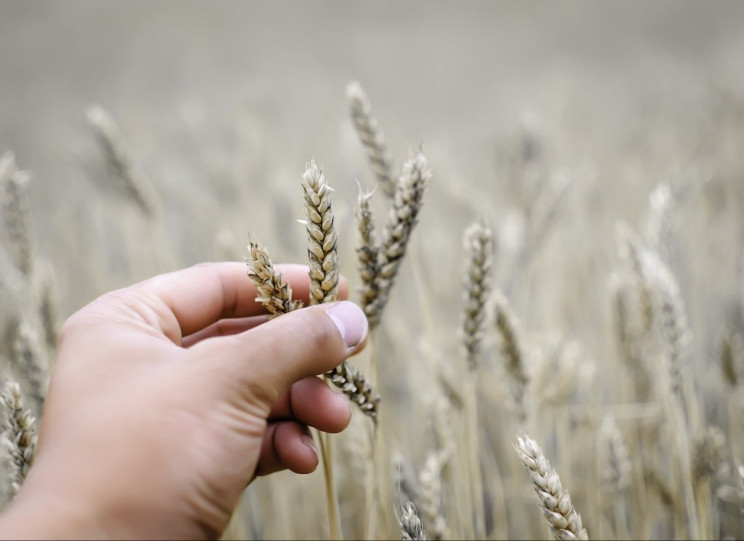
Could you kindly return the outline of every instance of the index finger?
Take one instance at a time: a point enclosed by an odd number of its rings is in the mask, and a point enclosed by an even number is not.
[[[263,305],[255,300],[258,294],[257,289],[248,276],[248,268],[245,263],[233,262],[200,263],[192,267],[156,276],[138,284],[134,287],[147,296],[162,301],[177,319],[181,332],[181,336],[192,334],[222,319],[253,316],[267,313]],[[287,264],[273,266],[291,286],[293,299],[300,299],[307,305],[309,297],[309,269],[308,265]],[[348,298],[348,283],[342,276],[339,281],[339,299]]]

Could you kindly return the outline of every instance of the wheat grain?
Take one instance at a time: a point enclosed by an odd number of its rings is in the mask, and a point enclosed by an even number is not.
[[[486,313],[485,304],[491,289],[489,277],[494,249],[492,229],[485,223],[477,222],[470,225],[464,233],[463,240],[466,253],[464,275],[464,307],[461,333],[467,364],[470,370],[475,370],[478,364],[478,356],[481,350],[483,334],[483,325]]]
[[[367,151],[372,168],[379,184],[387,195],[391,197],[395,194],[395,181],[392,171],[392,158],[385,143],[384,138],[377,121],[372,115],[369,101],[359,82],[352,82],[347,87],[347,98],[349,102],[351,119],[360,141]]]
[[[515,448],[522,463],[529,474],[536,492],[540,501],[541,508],[550,529],[556,539],[588,539],[588,535],[582,524],[581,518],[572,505],[569,494],[562,486],[558,475],[542,452],[536,442],[525,435],[519,435]]]
[[[339,278],[338,267],[337,240],[338,236],[334,224],[334,216],[332,210],[331,194],[333,190],[327,185],[323,172],[317,165],[314,160],[309,160],[306,165],[302,185],[304,193],[305,211],[307,219],[305,223],[308,236],[308,250],[310,285],[310,305],[334,301],[338,299],[338,282]]]
[[[4,444],[8,452],[9,464],[9,474],[11,485],[12,497],[16,494],[23,482],[30,468],[33,464],[37,443],[37,432],[36,421],[32,414],[24,405],[19,384],[11,380],[7,380],[0,398],[3,408],[3,436]]]

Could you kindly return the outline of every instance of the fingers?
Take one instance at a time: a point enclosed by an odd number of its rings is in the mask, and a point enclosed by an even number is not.
[[[367,319],[361,309],[350,301],[341,301],[300,309],[273,319],[248,331],[235,335],[216,338],[200,342],[187,350],[208,371],[215,369],[215,360],[219,360],[220,370],[226,382],[256,395],[268,410],[292,384],[302,379],[327,372],[364,347],[367,337]]]
[[[183,337],[192,334],[222,319],[260,315],[265,313],[263,306],[255,300],[257,290],[247,275],[248,269],[244,263],[234,262],[223,262],[219,263],[205,263],[181,270],[157,276],[131,287],[138,293],[148,299],[161,300],[177,319]],[[308,302],[309,288],[308,267],[304,265],[275,265],[276,270],[282,273],[286,281],[291,285],[294,298]],[[348,294],[347,281],[342,277],[339,283],[339,298],[345,298]]]
[[[265,475],[286,469],[288,469],[296,473],[305,474],[313,472],[318,464],[318,451],[307,427],[293,421],[284,421],[269,424],[262,440],[261,451],[256,470],[256,476]]]
[[[325,382],[315,377],[311,377],[299,381],[290,387],[273,406],[269,415],[269,421],[276,420],[296,420],[302,423],[316,428],[325,432],[337,433],[345,429],[349,424],[351,417],[351,409],[350,404],[344,396],[331,390]]]
[[[223,319],[182,339],[182,346],[188,348],[199,342],[208,338],[238,334],[247,331],[269,320],[266,315],[260,315],[241,318],[227,319]]]

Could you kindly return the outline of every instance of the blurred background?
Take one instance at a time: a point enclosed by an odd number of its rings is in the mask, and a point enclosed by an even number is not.
[[[690,372],[707,421],[725,427],[732,455],[742,458],[742,444],[731,432],[731,407],[720,393],[732,391],[716,366],[725,332],[742,332],[742,254],[744,226],[744,76],[744,5],[740,2],[569,2],[551,3],[471,1],[278,2],[106,2],[0,1],[0,153],[12,151],[19,168],[27,171],[32,243],[41,268],[55,280],[61,319],[104,292],[161,272],[207,260],[243,258],[248,232],[254,232],[278,262],[305,260],[301,178],[306,158],[316,158],[333,188],[343,271],[356,284],[353,213],[359,187],[374,188],[374,177],[350,120],[346,89],[353,80],[362,84],[399,170],[411,151],[422,147],[434,172],[420,220],[381,329],[380,351],[404,367],[436,355],[457,359],[462,289],[462,231],[477,217],[492,224],[497,240],[493,282],[507,292],[531,345],[571,342],[582,353],[571,402],[586,407],[594,400],[610,405],[634,400],[616,385],[615,373],[628,377],[617,350],[609,284],[620,263],[615,229],[620,221],[641,234],[655,203],[651,195],[660,184],[671,194],[666,236],[658,247],[680,286],[693,338],[689,345]],[[103,107],[117,123],[122,144],[151,193],[157,212],[147,217],[111,178],[104,154],[85,114],[93,104]],[[530,211],[545,185],[558,186],[539,238],[524,257]],[[25,310],[12,269],[4,262],[3,311],[10,320]],[[409,456],[423,455],[417,432],[400,420],[388,425]],[[393,409],[410,381],[382,375]],[[298,531],[265,524],[254,537],[296,535]],[[575,501],[591,507],[594,493],[575,480]],[[568,479],[581,470],[581,452],[563,465]],[[498,369],[485,396],[499,396]],[[496,453],[512,453],[510,431]],[[672,531],[658,525],[648,531],[662,537]],[[382,224],[386,201],[376,202]],[[600,515],[589,513],[589,522],[601,523]]]

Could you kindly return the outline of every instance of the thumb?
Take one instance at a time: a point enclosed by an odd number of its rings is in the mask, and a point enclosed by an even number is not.
[[[224,375],[240,385],[245,385],[269,404],[273,403],[285,389],[298,380],[327,372],[354,354],[362,350],[366,344],[368,331],[367,317],[357,305],[349,301],[341,301],[299,309],[271,320],[243,333],[207,340],[199,344],[210,348],[207,358],[220,360],[220,365],[225,371]]]

